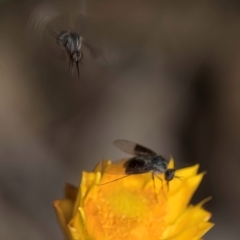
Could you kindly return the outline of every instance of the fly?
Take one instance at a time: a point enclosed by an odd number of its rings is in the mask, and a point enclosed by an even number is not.
[[[122,174],[126,176],[116,179],[110,182],[116,181],[131,175],[135,174],[139,174],[151,172],[153,181],[155,188],[154,176],[158,177],[162,182],[163,180],[157,174],[163,174],[164,178],[167,183],[167,187],[169,187],[169,183],[175,176],[175,169],[173,168],[168,169],[168,165],[170,160],[165,158],[162,156],[157,154],[153,151],[141,145],[131,141],[125,140],[117,140],[113,142],[115,146],[124,152],[136,156],[126,160],[124,159],[116,162],[111,165],[103,170],[107,173],[114,174]],[[108,183],[98,184],[103,185]]]
[[[83,52],[81,50],[83,39],[83,38],[79,33],[71,31],[62,31],[58,34],[57,34],[51,30],[50,31],[53,36],[57,41],[57,43],[61,45],[66,51],[69,57],[69,62],[70,60],[69,66],[69,70],[70,74],[73,74],[73,66],[75,62],[76,64],[77,71],[78,73],[78,77],[80,77],[79,70],[79,63],[82,64],[81,59],[82,61],[83,56]]]
[[[92,27],[88,25],[88,19],[87,14],[78,10],[78,7],[75,8],[76,12],[73,11],[74,6],[70,6],[67,2],[60,3],[56,6],[54,6],[48,2],[44,2],[35,8],[30,17],[27,26],[27,40],[29,46],[37,46],[43,45],[47,51],[46,52],[56,56],[59,59],[65,60],[67,55],[69,62],[69,70],[70,74],[74,74],[74,66],[75,64],[78,73],[78,77],[80,77],[80,73],[79,64],[82,64],[83,56],[83,50],[87,48],[92,58],[96,58],[101,55],[100,50],[96,48],[84,40],[86,39],[82,37],[86,35]],[[57,42],[52,41],[53,37]],[[62,52],[59,46],[60,45],[62,48]],[[60,44],[57,46],[56,42]]]

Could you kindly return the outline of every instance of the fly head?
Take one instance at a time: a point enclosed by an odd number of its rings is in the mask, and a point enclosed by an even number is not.
[[[164,176],[165,174],[165,179],[167,182],[171,181],[174,177],[175,173],[175,169],[168,169],[166,170]]]

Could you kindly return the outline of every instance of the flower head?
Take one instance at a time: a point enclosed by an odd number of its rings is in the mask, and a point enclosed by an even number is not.
[[[101,168],[105,169],[111,166],[111,161],[105,160],[101,163],[99,163],[93,172],[83,172],[81,182],[78,188],[66,183],[64,199],[54,201],[54,205],[59,222],[67,240],[144,240],[148,239],[155,240],[199,240],[214,224],[207,221],[211,218],[211,214],[202,208],[204,201],[194,206],[189,205],[189,201],[203,178],[204,173],[197,174],[198,169],[198,165],[182,169],[176,171],[176,176],[180,176],[171,181],[168,189],[165,181],[160,179],[161,176],[153,181],[151,173],[139,174],[135,174],[126,177],[107,173],[108,172],[101,173]],[[169,164],[169,168],[173,166],[173,159]]]

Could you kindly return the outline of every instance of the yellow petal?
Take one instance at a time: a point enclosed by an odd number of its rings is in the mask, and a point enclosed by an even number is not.
[[[85,223],[85,215],[83,209],[79,208],[79,209],[76,213],[74,217],[73,217],[71,221],[68,225],[68,229],[72,236],[73,240],[85,240],[89,239],[87,235]]]
[[[94,172],[100,172],[102,174],[104,170],[106,167],[107,166],[111,164],[111,161],[106,159],[103,160],[98,163],[93,171]]]
[[[169,161],[168,168],[170,169],[174,169],[174,160],[172,156],[171,156]]]
[[[170,224],[174,222],[185,209],[189,203],[190,200],[192,196],[196,190],[201,181],[203,177],[203,174],[199,174],[194,176],[186,178],[187,179],[182,180],[181,185],[182,186],[176,189],[173,184],[170,184],[170,188],[167,201],[168,201],[168,205],[167,210],[168,213],[165,220],[167,224]],[[175,184],[176,182],[178,180],[175,180]]]
[[[67,199],[61,199],[63,200],[58,200],[54,201],[53,205],[59,222],[59,224],[64,234],[67,239],[70,239],[70,236],[68,230],[67,225],[70,220],[72,216],[73,210],[73,203],[71,200]]]
[[[173,235],[178,235],[178,237],[183,230],[193,226],[197,226],[199,222],[200,223],[206,222],[210,219],[211,215],[211,214],[202,208],[202,204],[207,201],[204,201],[199,204],[195,206],[191,206],[187,208],[179,218],[172,224],[168,224],[165,231],[164,232],[163,237],[167,238],[166,237],[166,236],[171,237],[175,236]]]
[[[184,178],[190,177],[196,175],[199,168],[199,164],[196,164],[196,165],[189,167],[183,168],[176,171],[176,176],[177,176],[183,179]]]
[[[76,200],[77,196],[78,188],[73,185],[69,183],[65,183],[65,198],[66,198],[73,201],[74,203]]]
[[[78,210],[78,208],[83,206],[83,202],[86,195],[90,190],[93,185],[96,185],[96,181],[100,179],[100,173],[98,172],[89,173],[87,172],[83,172],[82,175],[82,177],[79,189],[78,190],[76,201],[74,207],[74,215]]]
[[[209,230],[215,225],[209,222],[203,222],[189,227],[185,229],[181,232],[179,233],[175,236],[165,239],[160,239],[163,240],[187,240],[189,239],[194,240],[198,240]]]

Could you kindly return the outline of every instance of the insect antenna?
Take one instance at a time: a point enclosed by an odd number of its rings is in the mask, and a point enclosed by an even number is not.
[[[174,176],[174,178],[179,179],[177,180],[183,181],[183,177],[181,176]]]
[[[102,185],[106,185],[106,184],[114,182],[122,179],[130,176],[131,175],[133,174],[129,174],[129,175],[124,176],[120,178],[118,178],[108,182],[100,184],[96,184],[99,186]]]
[[[155,175],[153,171],[152,172],[152,178],[155,195],[157,203],[158,201],[157,194],[155,180],[154,175]]]
[[[154,172],[152,173],[160,180],[162,184],[161,185],[161,189],[163,193],[165,199],[167,200],[167,197],[164,191],[163,186],[163,179],[158,176],[159,175],[154,174]],[[167,183],[168,185],[168,180]]]

